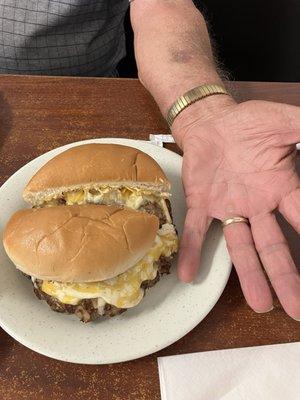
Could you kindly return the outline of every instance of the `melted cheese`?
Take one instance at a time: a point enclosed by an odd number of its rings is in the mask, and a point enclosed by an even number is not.
[[[164,214],[168,223],[172,223],[172,221],[165,199],[169,197],[169,193],[159,193],[144,189],[128,187],[118,187],[102,186],[98,188],[90,190],[84,190],[65,192],[63,195],[67,205],[73,205],[77,204],[80,205],[88,203],[110,205],[119,205],[138,210],[145,202],[158,203]],[[49,207],[59,205],[59,199],[50,199],[42,205]]]
[[[64,193],[65,200],[67,205],[82,204],[86,203],[103,204],[115,204],[124,205],[130,208],[137,209],[146,201],[153,202],[159,202],[160,198],[160,195],[154,192],[144,189],[125,187],[116,188],[108,186],[102,186],[97,189],[91,190],[84,190],[69,192]]]
[[[158,203],[162,209],[168,223],[173,223],[167,207],[165,199],[159,195],[148,190],[135,188],[124,187],[118,188],[113,188],[108,186],[104,186],[92,191],[86,190],[67,192],[64,194],[67,205],[82,204],[89,203],[111,205],[111,204],[122,205],[133,209],[138,210],[144,202]]]
[[[42,290],[46,293],[56,298],[62,303],[75,305],[84,299],[91,299],[98,298],[98,302],[103,303],[100,299],[119,308],[128,308],[133,307],[141,301],[144,295],[144,291],[141,287],[142,282],[155,279],[157,272],[157,262],[162,255],[168,257],[172,254],[177,251],[178,241],[174,226],[170,224],[165,224],[158,232],[153,246],[147,254],[134,266],[122,274],[114,278],[99,282],[85,283],[64,283],[49,281],[43,281],[42,286]]]

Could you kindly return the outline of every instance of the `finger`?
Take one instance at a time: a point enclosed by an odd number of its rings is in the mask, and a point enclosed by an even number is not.
[[[300,319],[300,278],[296,267],[291,256],[286,240],[273,214],[267,214],[251,218],[251,224],[252,232],[256,247],[264,267],[283,307],[290,316],[295,319]]]
[[[296,151],[296,144],[297,146],[299,142],[300,144],[300,129],[296,130],[298,131],[285,132],[281,137],[282,143],[284,145],[293,146],[294,144]]]
[[[294,229],[299,233],[300,233],[300,187],[292,192],[281,201],[279,206],[279,210],[280,212]]]
[[[187,212],[185,223],[180,245],[178,264],[178,275],[179,279],[185,282],[191,282],[195,277],[199,267],[201,250],[205,235],[212,220],[205,215],[203,215],[203,211],[197,208],[190,208]]]
[[[279,103],[268,103],[271,105],[272,109],[276,111],[283,119],[285,121],[284,132],[281,137],[282,139],[282,144],[287,145],[294,145],[300,142],[300,107],[292,105],[285,104]]]
[[[252,234],[249,226],[244,223],[236,223],[224,227],[224,234],[230,256],[238,275],[243,293],[247,302],[252,309],[257,312],[269,312],[273,307],[272,295],[265,276],[253,242]]]

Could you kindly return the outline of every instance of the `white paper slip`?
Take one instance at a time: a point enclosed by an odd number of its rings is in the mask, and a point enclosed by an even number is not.
[[[158,358],[159,374],[162,400],[295,400],[300,399],[300,342],[296,343],[222,350]]]
[[[151,143],[160,147],[163,147],[164,143],[175,143],[175,141],[172,135],[164,134],[150,134],[149,137],[149,139]]]

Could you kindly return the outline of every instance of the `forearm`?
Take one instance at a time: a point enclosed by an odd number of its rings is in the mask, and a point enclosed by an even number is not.
[[[222,83],[220,76],[217,72],[212,53],[209,37],[204,19],[191,0],[135,0],[131,6],[131,16],[135,39],[135,52],[140,80],[153,96],[158,104],[164,116],[173,102],[185,92],[192,88],[206,83],[213,84]],[[222,103],[228,101],[227,96],[213,96],[220,98],[216,100],[208,100],[207,104],[218,102]]]

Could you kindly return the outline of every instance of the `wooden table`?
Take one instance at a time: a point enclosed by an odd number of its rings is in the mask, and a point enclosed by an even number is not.
[[[300,341],[299,325],[284,313],[276,300],[273,312],[257,315],[245,304],[236,275],[232,272],[228,285],[214,309],[193,331],[171,346],[153,355],[134,361],[121,364],[101,366],[85,366],[60,362],[35,353],[19,344],[0,329],[0,400],[62,399],[141,400],[155,400],[160,398],[157,364],[157,356],[161,356],[200,351],[286,342]],[[0,76],[0,185],[23,164],[39,155],[58,146],[71,142],[99,137],[119,137],[141,139],[148,139],[148,134],[158,132],[167,133],[168,129],[153,100],[136,80],[28,77],[14,76]],[[239,100],[258,98],[286,102],[300,106],[300,84],[262,83],[237,83],[231,84]]]

